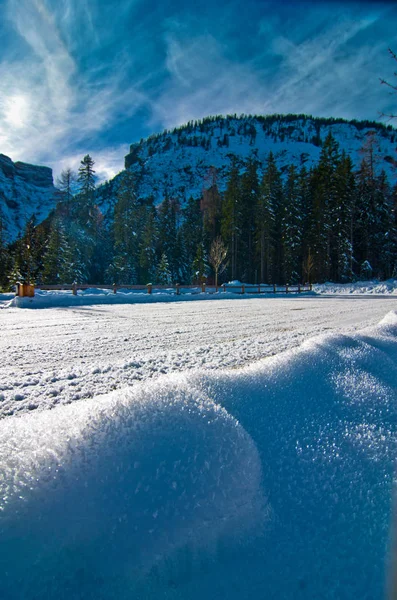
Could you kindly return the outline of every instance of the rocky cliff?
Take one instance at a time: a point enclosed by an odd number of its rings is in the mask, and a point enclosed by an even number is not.
[[[14,241],[23,230],[28,219],[35,215],[38,222],[42,221],[56,204],[55,188],[53,182],[52,169],[42,166],[36,166],[21,162],[14,162],[7,156],[0,154],[0,209],[4,230],[4,237],[6,241]]]

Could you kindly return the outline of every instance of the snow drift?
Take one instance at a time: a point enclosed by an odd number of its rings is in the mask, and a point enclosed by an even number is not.
[[[350,335],[321,336],[293,350],[238,371],[197,373],[167,377],[147,385],[44,412],[0,421],[0,572],[0,596],[3,600],[102,598],[221,598],[237,599],[270,598],[379,599],[384,597],[396,440],[397,360],[397,313],[391,313],[376,327]]]
[[[261,487],[261,468],[255,444],[233,417],[207,397],[174,378],[156,385],[148,385],[133,395],[126,391],[102,398],[93,404],[81,403],[21,419],[7,420],[1,424],[0,439],[1,454],[0,501],[1,515],[0,572],[5,573],[0,582],[0,598],[63,598],[88,597],[101,581],[101,591],[121,577],[135,578],[183,546],[196,550],[215,545],[222,536],[233,537],[262,522],[265,505]]]

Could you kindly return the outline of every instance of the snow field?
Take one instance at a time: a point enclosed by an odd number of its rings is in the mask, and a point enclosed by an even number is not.
[[[220,300],[205,302],[173,302],[149,304],[97,305],[31,310],[8,308],[0,311],[0,417],[47,408],[102,394],[165,374],[200,368],[213,370],[239,367],[297,346],[314,335],[343,329],[349,331],[378,322],[388,312],[397,306],[394,296],[370,297],[299,297],[243,298],[239,296],[232,300]]]
[[[374,301],[365,309],[365,301],[355,299],[346,315],[341,309],[345,304],[318,300],[328,307],[328,323],[338,311],[342,323],[349,323],[352,331],[319,336],[287,351],[238,370],[196,370],[180,375],[169,375],[100,397],[0,421],[0,569],[8,575],[0,579],[0,597],[5,600],[134,598],[139,599],[172,598],[176,600],[282,598],[287,600],[320,598],[344,600],[355,598],[376,600],[384,597],[396,444],[397,358],[397,314],[391,311],[379,325],[353,332],[354,314],[370,321],[375,316]]]

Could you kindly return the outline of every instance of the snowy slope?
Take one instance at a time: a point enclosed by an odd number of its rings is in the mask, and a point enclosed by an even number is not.
[[[14,241],[22,231],[29,218],[35,215],[38,223],[48,216],[49,212],[56,204],[55,194],[56,190],[53,184],[52,170],[48,167],[36,166],[20,162],[15,163],[7,156],[0,154],[0,213],[2,217],[6,241]]]
[[[397,314],[392,312],[377,326],[350,334],[339,333],[308,340],[303,346],[241,370],[202,372],[169,376],[103,397],[0,421],[0,595],[3,600],[157,599],[194,600],[282,598],[286,600],[348,600],[355,598],[382,600],[384,592],[396,443],[397,361]]]
[[[357,168],[362,160],[361,148],[372,139],[376,170],[385,169],[389,175],[395,172],[397,139],[396,130],[376,123],[353,122],[288,115],[274,115],[269,117],[244,116],[240,117],[212,117],[196,124],[192,123],[173,131],[168,131],[131,145],[130,154],[126,156],[125,165],[136,173],[138,193],[143,197],[153,196],[156,201],[162,201],[165,195],[183,200],[192,196],[199,197],[204,189],[211,186],[210,167],[217,168],[217,184],[222,191],[225,187],[227,174],[233,157],[245,162],[251,156],[264,163],[269,152],[274,153],[278,167],[282,169],[292,163],[298,167],[305,164],[308,169],[319,160],[322,142],[330,132],[340,144],[340,148],[350,155]]]

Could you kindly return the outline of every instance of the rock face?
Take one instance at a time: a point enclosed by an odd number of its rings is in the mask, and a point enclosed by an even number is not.
[[[5,241],[10,242],[17,238],[19,234],[23,232],[24,227],[29,218],[35,215],[38,222],[42,221],[56,204],[55,188],[53,182],[52,169],[42,166],[36,166],[21,162],[14,162],[7,156],[0,154],[0,212],[3,223]]]
[[[218,187],[221,191],[225,189],[228,173],[233,160],[244,169],[244,162],[251,157],[258,161],[260,173],[270,151],[274,154],[276,162],[283,174],[290,163],[299,168],[304,164],[307,169],[318,162],[324,140],[330,132],[338,143],[340,150],[350,155],[356,168],[361,164],[366,148],[372,147],[377,173],[384,169],[392,182],[396,164],[397,131],[393,127],[370,121],[348,121],[333,118],[323,119],[303,115],[235,116],[216,116],[189,123],[182,127],[156,135],[130,146],[130,152],[125,158],[125,166],[135,173],[138,193],[143,197],[152,196],[156,202],[161,202],[165,196],[177,198],[182,202],[191,196],[199,197],[212,179],[209,175],[211,167],[215,167]]]

